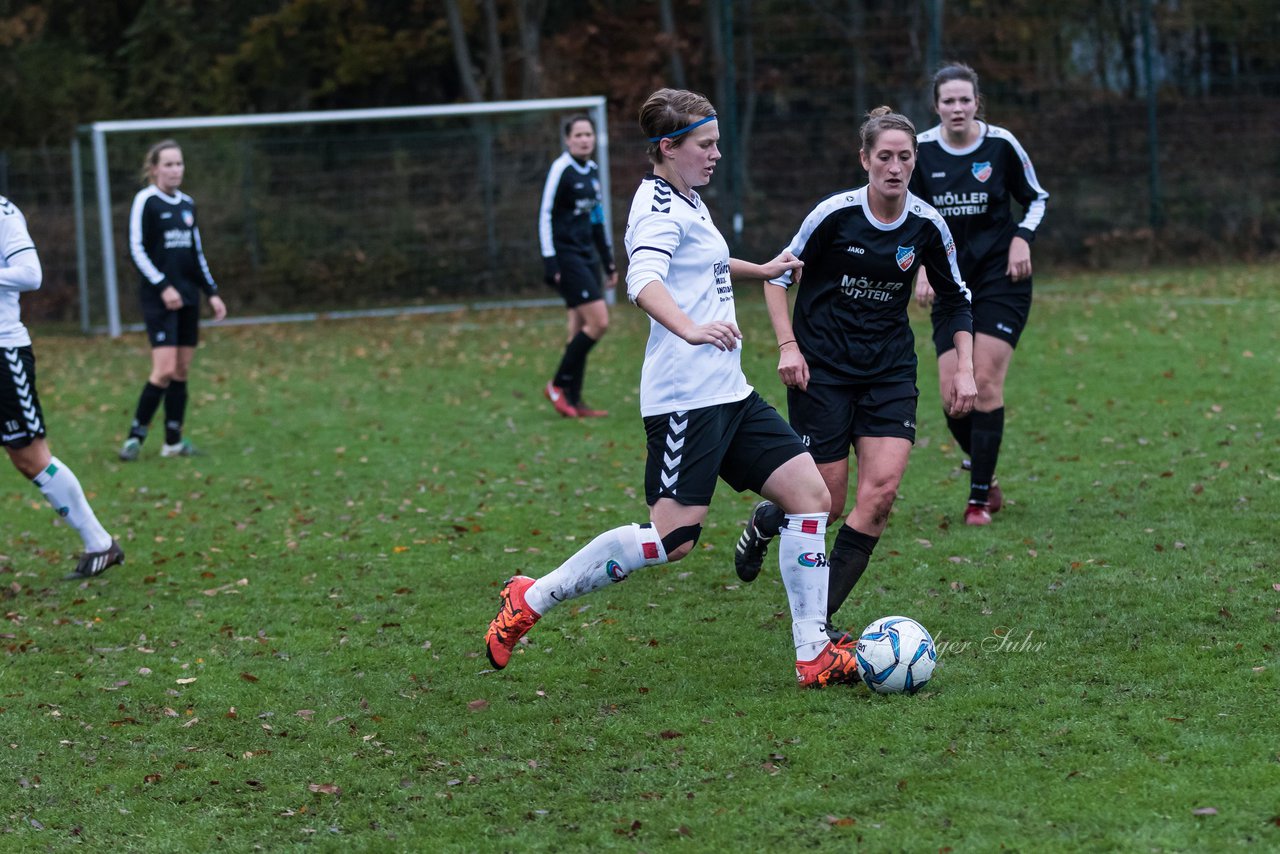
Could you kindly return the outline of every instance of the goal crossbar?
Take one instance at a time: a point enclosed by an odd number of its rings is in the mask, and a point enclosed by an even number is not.
[[[517,113],[581,110],[591,116],[596,125],[597,141],[596,160],[599,166],[602,193],[606,203],[603,207],[606,229],[612,233],[610,204],[607,117],[605,96],[582,97],[459,104],[257,114],[99,121],[80,127],[72,142],[72,164],[74,172],[76,231],[80,245],[77,255],[82,324],[85,333],[92,331],[89,321],[89,288],[86,255],[84,249],[85,217],[81,170],[81,136],[88,134],[92,151],[92,170],[98,210],[108,334],[116,338],[124,332],[121,320],[107,153],[107,136],[114,133],[292,125],[382,121],[428,118],[478,116]],[[240,322],[274,322],[270,316]],[[362,312],[342,312],[346,316],[363,316]]]

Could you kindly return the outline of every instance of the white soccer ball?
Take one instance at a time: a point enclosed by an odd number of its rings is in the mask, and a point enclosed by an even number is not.
[[[859,676],[871,689],[879,693],[914,693],[922,688],[931,678],[937,658],[937,651],[931,635],[921,624],[910,618],[901,616],[890,616],[879,619],[868,625],[859,638],[856,647],[856,660]]]

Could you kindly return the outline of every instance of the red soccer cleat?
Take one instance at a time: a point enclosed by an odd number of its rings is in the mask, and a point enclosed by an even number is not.
[[[822,688],[830,685],[856,683],[859,679],[856,663],[856,639],[846,634],[840,642],[830,641],[815,659],[806,662],[796,661],[796,672],[798,684],[801,688]]]
[[[541,616],[530,608],[525,601],[524,593],[536,580],[525,576],[515,576],[508,580],[500,593],[500,606],[497,614],[489,625],[485,636],[487,657],[496,670],[506,666],[517,642],[529,631]]]
[[[964,523],[969,526],[986,526],[991,524],[992,520],[988,506],[981,504],[969,503],[966,507],[964,515]]]
[[[578,410],[568,400],[563,389],[562,389],[549,380],[544,389],[544,394],[558,413],[567,418],[575,418],[579,416]]]

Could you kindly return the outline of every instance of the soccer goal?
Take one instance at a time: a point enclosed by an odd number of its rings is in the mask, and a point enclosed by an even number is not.
[[[136,274],[128,253],[127,221],[133,196],[142,185],[141,160],[150,143],[172,137],[181,145],[187,169],[182,189],[196,200],[205,254],[237,324],[450,311],[465,307],[561,304],[543,284],[537,218],[546,171],[561,149],[563,119],[584,112],[595,121],[602,190],[609,200],[609,150],[604,96],[474,104],[97,122],[80,128],[71,146],[82,328],[115,336],[142,327],[135,293]],[[613,231],[610,204],[605,204],[606,227]],[[96,215],[97,240],[89,236]]]

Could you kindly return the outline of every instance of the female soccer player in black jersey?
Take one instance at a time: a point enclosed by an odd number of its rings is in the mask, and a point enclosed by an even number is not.
[[[973,359],[979,397],[971,414],[960,417],[947,414],[947,423],[961,448],[971,458],[970,493],[964,521],[970,525],[988,525],[1004,499],[994,474],[1004,431],[1004,386],[1012,355],[1028,319],[1032,298],[1032,270],[1030,244],[1044,213],[1048,193],[1040,186],[1028,155],[1011,132],[977,119],[981,104],[977,73],[967,65],[951,64],[938,71],[933,80],[933,101],[942,123],[920,135],[919,162],[911,181],[911,190],[938,209],[947,222],[959,246],[958,265],[972,291],[975,335]],[[942,395],[946,397],[955,353],[942,322],[945,316],[934,306],[933,321]],[[916,297],[923,307],[934,301],[930,277],[922,272],[917,283]],[[1015,221],[1010,203],[1015,199],[1024,211],[1021,221]]]
[[[654,171],[644,178],[632,201],[626,233],[628,297],[651,317],[651,329],[641,374],[640,404],[649,446],[644,486],[650,521],[605,531],[553,571],[538,578],[516,575],[502,588],[499,611],[486,632],[487,655],[495,668],[506,667],[518,642],[551,607],[624,580],[635,570],[682,559],[696,545],[718,477],[739,491],[749,489],[777,501],[787,512],[779,546],[780,569],[791,607],[797,682],[803,687],[820,687],[857,679],[853,645],[847,637],[833,642],[826,633],[827,576],[824,539],[829,496],[812,458],[783,418],[750,387],[741,369],[741,333],[737,325],[732,277],[771,278],[800,267],[786,251],[763,266],[734,259],[696,189],[708,184],[720,158],[718,122],[711,104],[698,93],[663,88],[649,97],[639,114]]]
[[[182,151],[174,140],[164,140],[150,147],[144,159],[143,176],[148,185],[136,194],[130,212],[129,239],[132,258],[140,274],[140,301],[151,349],[151,372],[138,401],[131,429],[118,454],[123,461],[137,460],[152,419],[163,400],[165,412],[165,440],[160,453],[165,457],[193,455],[193,445],[181,436],[187,401],[187,380],[199,337],[200,291],[206,293],[216,321],[222,320],[228,312],[208,267],[201,245],[194,200],[179,190],[185,172]]]
[[[765,284],[765,297],[780,352],[778,372],[787,389],[790,423],[811,451],[831,494],[830,524],[843,515],[848,493],[850,445],[857,457],[855,504],[837,535],[829,556],[828,623],[865,569],[888,520],[915,436],[917,359],[907,313],[917,269],[929,269],[937,289],[940,326],[956,348],[943,404],[956,417],[969,413],[976,395],[971,356],[972,337],[969,295],[955,262],[955,243],[941,215],[906,189],[916,164],[916,138],[913,123],[885,106],[872,111],[861,129],[860,160],[870,179],[865,187],[838,192],[822,201],[806,218],[787,249],[805,263],[793,316],[789,316],[787,291],[794,283],[789,273]],[[777,510],[766,501],[757,506],[738,545],[734,563],[743,580],[754,579],[777,524]]]
[[[582,402],[583,379],[589,352],[608,330],[609,314],[596,264],[603,264],[610,290],[616,286],[617,276],[611,241],[604,224],[602,191],[597,164],[591,159],[596,143],[595,125],[587,115],[574,115],[564,125],[565,151],[552,163],[545,182],[539,217],[539,233],[546,282],[560,291],[568,310],[568,342],[554,378],[548,382],[543,392],[559,413],[566,417],[597,417],[607,415],[607,411],[592,408]]]

